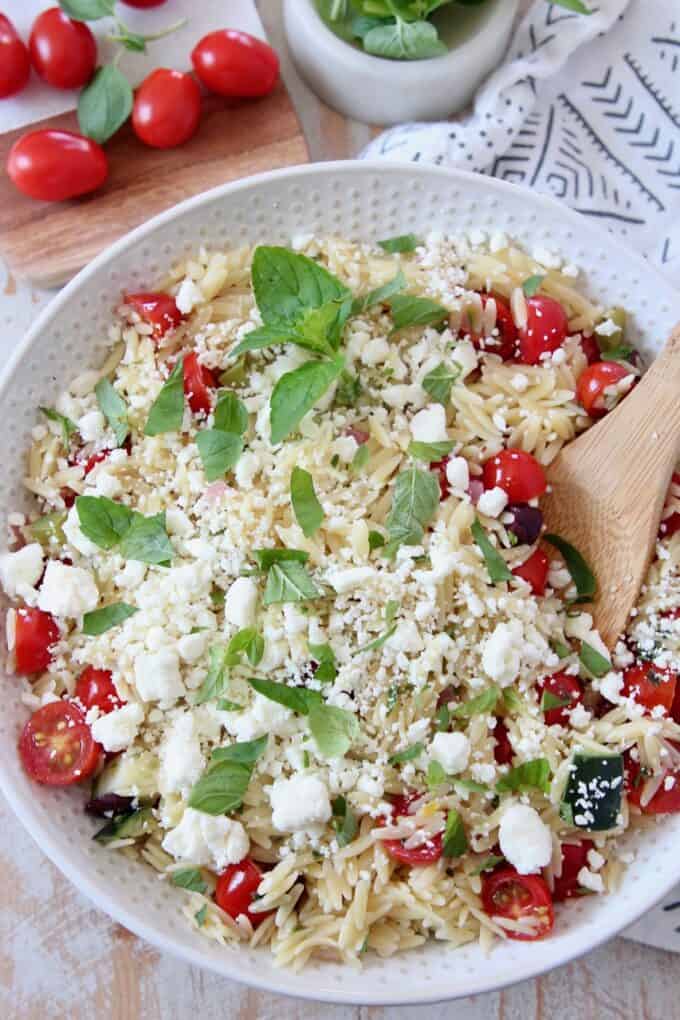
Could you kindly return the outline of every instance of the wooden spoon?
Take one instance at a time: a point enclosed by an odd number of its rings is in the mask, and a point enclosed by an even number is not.
[[[628,396],[600,422],[564,448],[547,471],[549,490],[540,502],[548,530],[571,542],[582,554],[596,575],[598,590],[592,610],[595,624],[609,649],[623,632],[636,602],[649,565],[671,476],[680,456],[680,328],[678,324],[657,359]]]

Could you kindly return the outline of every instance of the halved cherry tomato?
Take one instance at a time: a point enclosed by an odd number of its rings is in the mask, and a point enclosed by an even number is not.
[[[166,68],[158,68],[148,75],[136,92],[132,114],[133,128],[140,140],[151,147],[163,149],[175,147],[186,143],[195,133],[199,125],[201,109],[201,96],[199,87],[191,75]]]
[[[113,682],[111,671],[97,669],[88,665],[78,678],[75,690],[75,697],[86,710],[97,707],[102,714],[106,714],[125,705],[124,700],[120,698]]]
[[[583,867],[587,867],[587,856],[589,851],[594,849],[594,842],[585,839],[577,844],[562,844],[561,850],[562,854],[562,872],[559,878],[555,876],[552,894],[553,902],[559,902],[578,895],[580,887],[578,881],[578,874]]]
[[[442,856],[442,833],[437,833],[420,845],[412,848],[405,848],[403,840],[393,839],[382,840],[382,844],[388,855],[398,862],[412,866],[425,866],[435,863]],[[410,804],[421,796],[420,794],[410,794],[392,798],[392,807],[391,818],[396,819],[408,815]],[[389,824],[388,820],[384,820],[383,824]]]
[[[601,360],[601,353],[599,345],[594,335],[581,336],[580,344],[589,366]]]
[[[540,548],[536,548],[529,558],[520,565],[512,570],[513,575],[521,578],[529,584],[534,595],[541,596],[545,594],[546,583],[549,570],[549,559],[545,552]]]
[[[518,333],[509,304],[506,299],[499,295],[481,292],[480,297],[483,310],[492,297],[496,305],[496,326],[499,336],[494,338],[485,338],[463,326],[460,333],[468,333],[475,347],[487,353],[497,354],[505,361],[514,359],[518,353]]]
[[[485,463],[483,471],[483,481],[486,489],[498,487],[504,489],[511,503],[527,502],[542,495],[546,491],[547,483],[545,473],[541,465],[531,454],[519,449],[505,449]]]
[[[579,703],[583,700],[583,688],[577,677],[562,671],[560,671],[543,679],[539,685],[544,694],[548,694],[566,704],[544,709],[544,718],[546,725],[560,724],[565,725],[568,721],[568,713]]]
[[[97,45],[94,35],[84,22],[71,19],[58,7],[52,7],[38,15],[32,27],[29,43],[31,59],[36,72],[51,86],[61,89],[80,88],[88,83],[95,71],[97,60]]]
[[[46,671],[52,659],[51,647],[60,639],[60,632],[56,621],[52,615],[36,608],[19,608],[15,614],[15,634],[14,655],[17,674],[29,674]]]
[[[201,39],[192,51],[191,58],[196,75],[209,90],[225,97],[242,98],[265,96],[273,90],[279,74],[279,61],[276,52],[266,43],[244,32],[231,29],[225,29],[210,33]]]
[[[16,94],[24,88],[29,79],[31,62],[28,49],[16,31],[10,20],[4,15],[0,13],[0,99]]]
[[[218,384],[212,372],[206,367],[199,363],[197,354],[193,351],[184,357],[184,390],[193,413],[203,412],[207,416],[210,412],[212,407],[211,392],[217,388]]]
[[[19,741],[19,752],[23,767],[31,779],[43,784],[57,786],[68,786],[86,779],[96,770],[102,755],[101,747],[94,740],[81,708],[67,701],[56,701],[43,706],[34,713],[25,725]]]
[[[527,325],[519,331],[520,360],[527,364],[538,364],[542,355],[551,353],[561,347],[568,333],[568,320],[562,305],[554,299],[544,295],[537,295],[527,299]]]
[[[640,808],[643,813],[649,815],[670,814],[680,812],[680,770],[671,770],[664,776],[664,780],[648,803]],[[669,789],[666,789],[666,782],[672,783]]]
[[[600,361],[591,365],[582,372],[578,380],[576,393],[578,401],[590,417],[596,418],[605,415],[608,409],[605,402],[606,390],[631,374],[630,368],[616,361]]]
[[[632,696],[634,701],[650,711],[658,706],[662,706],[667,712],[671,712],[675,697],[678,675],[669,669],[656,667],[652,662],[640,662],[624,670],[622,695],[626,697]]]
[[[497,718],[493,731],[493,735],[495,739],[494,754],[496,763],[501,765],[506,764],[511,764],[514,757],[514,750],[510,741],[507,728],[502,719]]]
[[[639,807],[642,788],[645,779],[639,761],[632,758],[631,748],[623,752],[624,770],[624,789],[628,802]]]
[[[554,924],[554,916],[553,903],[549,888],[542,877],[535,875],[521,875],[513,868],[508,868],[483,876],[482,893],[482,901],[485,912],[492,917],[506,918],[518,921],[526,919],[534,921],[534,927],[531,933],[505,931],[509,938],[524,941],[534,941],[549,934]]]
[[[176,328],[184,318],[177,306],[175,300],[171,295],[161,292],[137,292],[139,293],[125,294],[124,299],[125,303],[137,312],[142,320],[153,326],[153,338],[158,341],[171,329]]]
[[[440,500],[443,501],[447,498],[450,492],[450,484],[447,477],[446,470],[450,457],[446,456],[441,461],[433,462],[430,466],[430,470],[436,473],[438,477],[440,490]]]
[[[218,906],[234,919],[244,914],[249,920],[255,929],[272,911],[255,912],[251,910],[260,883],[262,879],[262,872],[255,862],[247,858],[236,864],[230,865],[219,875],[215,891],[215,900]]]
[[[103,149],[91,139],[69,131],[48,129],[30,132],[19,138],[11,148],[7,163],[7,172],[14,185],[22,192],[32,198],[47,201],[61,201],[79,196],[95,190],[103,184],[108,174],[108,162]]]

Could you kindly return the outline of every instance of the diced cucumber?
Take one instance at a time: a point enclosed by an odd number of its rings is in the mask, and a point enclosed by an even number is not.
[[[569,778],[560,809],[561,816],[570,824],[589,831],[598,831],[610,829],[616,826],[620,814],[623,786],[623,759],[621,754],[602,755],[577,753],[572,760]]]
[[[105,845],[114,841],[124,839],[134,839],[146,834],[150,831],[150,827],[153,820],[153,813],[151,808],[145,807],[123,816],[116,816],[96,833],[93,838],[101,844]]]
[[[106,766],[95,782],[93,790],[93,797],[100,797],[107,793],[115,793],[122,796],[133,796],[152,799],[158,792],[158,777],[159,763],[157,757],[149,751],[134,754],[130,753],[122,754]]]
[[[52,538],[61,544],[65,544],[65,536],[63,530],[63,525],[67,516],[66,512],[55,511],[39,517],[26,527],[32,539],[45,546],[49,546]]]

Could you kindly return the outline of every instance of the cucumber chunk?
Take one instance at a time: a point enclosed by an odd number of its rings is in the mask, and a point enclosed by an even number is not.
[[[577,753],[572,760],[569,778],[560,809],[561,817],[570,824],[589,831],[601,831],[615,827],[620,813],[623,788],[623,759],[621,754],[602,755]]]
[[[96,833],[93,838],[99,843],[105,845],[119,839],[134,839],[149,833],[153,817],[152,808],[144,807],[123,816],[116,816]]]

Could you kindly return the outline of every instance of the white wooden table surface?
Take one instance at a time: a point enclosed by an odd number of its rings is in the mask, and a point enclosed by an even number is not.
[[[0,798],[0,1020],[186,1020],[223,1020],[314,1020],[323,1014],[325,1020],[440,1020],[454,1016],[463,1020],[680,1020],[680,956],[618,938],[581,960],[536,980],[524,982],[505,991],[438,1006],[416,1008],[332,1007],[259,993],[164,956],[92,907],[39,851]],[[370,138],[369,127],[349,121],[322,106],[296,76],[286,56],[281,29],[279,0],[260,0],[258,5],[270,38],[283,55],[283,73],[303,122],[313,159],[345,158],[355,155]]]

